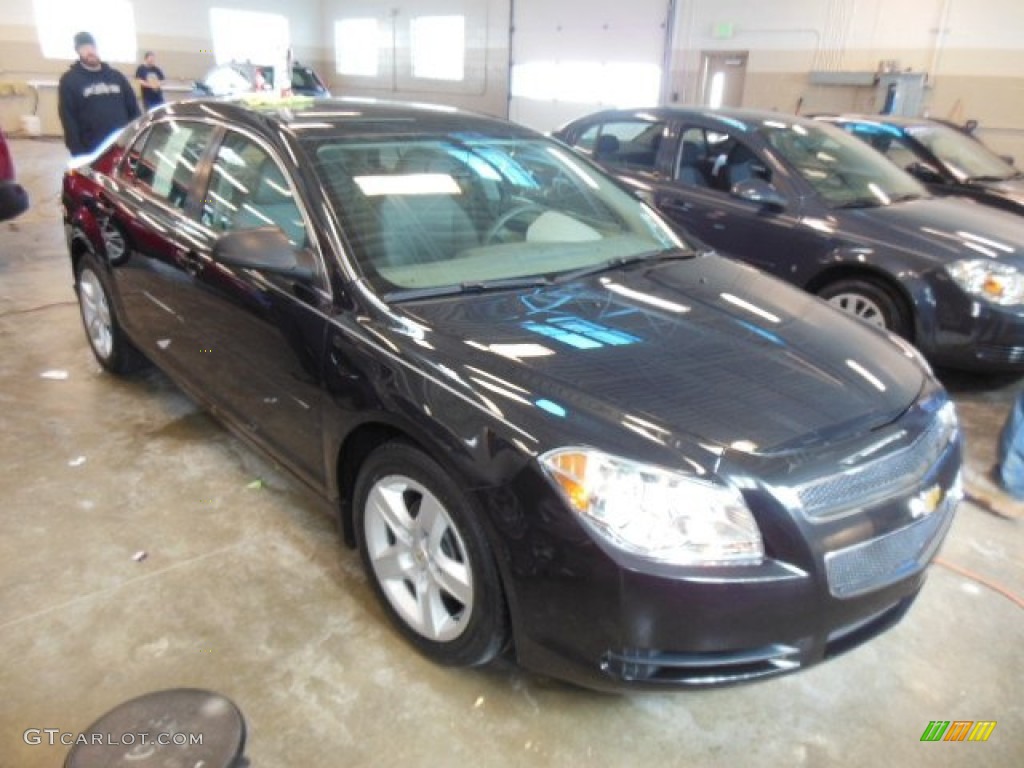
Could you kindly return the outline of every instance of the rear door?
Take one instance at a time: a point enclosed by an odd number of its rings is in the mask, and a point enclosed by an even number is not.
[[[123,306],[121,316],[132,337],[145,354],[164,367],[179,369],[181,361],[179,352],[185,336],[180,287],[186,277],[180,262],[181,243],[195,236],[195,225],[185,212],[195,195],[194,185],[197,171],[216,131],[211,124],[167,119],[154,124],[133,142],[117,177],[116,188],[97,201],[97,214],[106,253]]]

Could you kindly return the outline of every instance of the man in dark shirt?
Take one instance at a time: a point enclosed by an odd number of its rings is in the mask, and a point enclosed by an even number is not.
[[[58,92],[59,115],[63,126],[65,143],[72,155],[89,154],[110,135],[140,115],[138,103],[132,86],[123,74],[100,61],[92,34],[81,32],[74,37],[75,49],[80,58],[60,78]]]
[[[162,90],[162,83],[165,79],[164,72],[155,64],[155,55],[153,51],[146,51],[143,63],[136,69],[136,76],[141,88],[141,94],[144,107],[147,111],[164,103],[164,98]]]

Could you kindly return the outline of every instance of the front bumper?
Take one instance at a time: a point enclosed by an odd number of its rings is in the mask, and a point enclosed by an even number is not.
[[[919,340],[918,346],[934,364],[953,368],[989,371],[1024,371],[1024,306],[1001,306],[974,299],[966,295],[944,274],[932,290],[936,318],[934,326],[928,326],[926,336]]]
[[[501,552],[519,662],[526,668],[595,689],[702,687],[754,680],[794,671],[840,654],[894,625],[906,612],[922,586],[927,568],[952,522],[959,495],[961,447],[958,433],[947,442],[934,462],[909,486],[868,506],[814,519],[791,511],[766,484],[745,493],[763,533],[767,559],[758,566],[707,568],[670,567],[633,559],[599,541],[574,519],[538,471],[525,471],[516,484],[514,505],[506,493],[481,498],[497,528],[496,545]],[[934,506],[922,512],[918,503],[925,496]]]
[[[0,181],[0,221],[5,221],[21,214],[29,207],[29,199],[26,190],[20,185],[12,181]]]

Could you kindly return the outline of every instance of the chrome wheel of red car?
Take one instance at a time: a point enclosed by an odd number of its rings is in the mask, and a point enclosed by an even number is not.
[[[81,271],[79,278],[79,297],[82,317],[90,344],[96,356],[102,362],[111,358],[114,346],[109,305],[107,297],[96,273],[88,266]]]
[[[76,285],[82,320],[90,346],[98,362],[107,370],[113,373],[126,374],[142,366],[146,359],[125,337],[111,303],[108,290],[92,256],[85,256],[77,266]]]

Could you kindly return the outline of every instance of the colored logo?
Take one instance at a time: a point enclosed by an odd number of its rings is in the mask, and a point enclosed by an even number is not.
[[[930,721],[919,741],[987,741],[996,726],[996,721]]]
[[[940,485],[937,484],[922,492],[912,499],[909,504],[910,511],[913,518],[920,518],[930,514],[938,508],[943,500],[944,496],[944,492]]]

